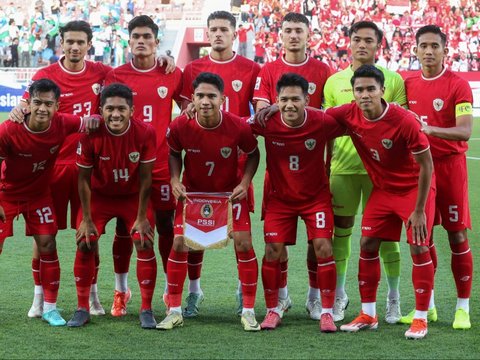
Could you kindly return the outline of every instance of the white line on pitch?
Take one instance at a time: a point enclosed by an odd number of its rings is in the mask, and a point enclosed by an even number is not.
[[[467,157],[467,159],[474,160],[480,160],[480,157]]]

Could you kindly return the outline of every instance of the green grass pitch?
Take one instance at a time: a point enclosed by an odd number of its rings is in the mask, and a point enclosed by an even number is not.
[[[140,296],[135,274],[135,254],[132,259],[129,283],[134,296],[128,308],[129,313],[125,318],[94,317],[91,323],[80,329],[53,328],[39,320],[26,317],[33,295],[31,268],[31,239],[24,237],[24,220],[15,221],[15,236],[7,239],[0,260],[0,358],[102,358],[109,359],[132,358],[321,358],[383,358],[436,359],[453,358],[472,359],[480,357],[480,310],[479,261],[480,179],[480,128],[476,126],[470,142],[469,158],[471,212],[474,230],[468,233],[475,261],[474,280],[471,304],[472,329],[468,331],[454,331],[452,326],[456,297],[454,284],[450,269],[450,252],[444,230],[436,228],[436,242],[439,260],[435,286],[435,295],[439,318],[438,323],[430,324],[428,337],[421,341],[408,341],[404,339],[405,325],[387,325],[383,320],[385,310],[386,284],[383,278],[379,290],[377,305],[380,320],[378,330],[352,334],[346,333],[324,334],[319,332],[318,323],[308,318],[304,306],[308,284],[305,260],[306,250],[305,230],[303,224],[299,226],[297,246],[290,248],[289,275],[289,289],[294,305],[284,318],[282,325],[275,332],[243,333],[239,318],[234,314],[237,277],[235,258],[232,248],[206,252],[202,280],[205,297],[199,318],[185,321],[184,327],[167,332],[141,330],[138,315]],[[62,272],[58,305],[66,319],[70,318],[76,306],[76,295],[73,274],[73,263],[75,251],[74,231],[60,231],[57,237]],[[112,303],[114,282],[111,248],[113,228],[111,224],[100,241],[101,265],[98,284],[101,300],[107,312]],[[349,321],[359,312],[360,304],[356,278],[360,218],[358,216],[354,234],[347,284],[347,291],[351,300],[345,320]],[[402,309],[404,314],[413,308],[414,300],[411,282],[411,261],[406,242],[402,241],[402,264],[401,297]],[[255,177],[257,210],[252,219],[254,243],[259,263],[263,254],[262,224],[259,219],[264,162]],[[164,284],[162,269],[160,265],[154,302],[154,311],[159,322],[164,316],[165,308],[161,300]],[[256,308],[257,318],[260,322],[265,314],[262,285],[259,277]]]

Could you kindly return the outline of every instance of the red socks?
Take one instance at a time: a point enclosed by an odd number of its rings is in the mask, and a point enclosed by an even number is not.
[[[236,251],[239,277],[241,283],[243,298],[243,304],[244,308],[254,308],[257,287],[258,273],[258,265],[255,253],[253,248],[245,252]]]
[[[279,288],[284,288],[287,286],[288,270],[288,258],[286,261],[282,262],[280,262],[280,272],[281,270],[280,279]]]
[[[432,290],[434,277],[434,266],[429,251],[424,253],[415,255],[411,254],[413,262],[412,277],[413,286],[415,291],[416,310],[421,311],[428,311],[428,308]]]
[[[32,273],[35,287],[36,286],[41,286],[40,275],[40,259],[32,258]]]
[[[319,263],[308,260],[307,261],[307,265],[309,282],[309,286],[312,288],[318,288],[317,279],[317,268],[318,264]]]
[[[95,275],[95,260],[96,254],[92,252],[83,252],[77,249],[76,253],[74,265],[74,275],[76,284],[77,294],[78,308],[83,308],[89,310],[89,297],[91,284],[93,279]]]
[[[380,266],[379,255],[378,251],[374,252],[367,252],[362,250],[360,251],[359,268],[358,279],[359,283],[359,287],[361,298],[361,303],[367,303],[376,302],[376,298],[377,290],[380,279]]]
[[[117,228],[114,238],[112,251],[113,257],[114,268],[114,272],[118,274],[127,273],[129,272],[129,268],[131,255],[133,250],[133,242],[129,234],[122,233],[124,230]]]
[[[336,280],[336,267],[334,258],[335,257],[331,256],[326,258],[317,258],[318,263],[317,274],[316,273],[317,280],[317,286],[320,290],[321,300],[322,304],[322,308],[329,309],[333,308],[335,298]]]
[[[137,277],[140,288],[141,296],[142,299],[141,310],[150,310],[152,307],[152,300],[156,282],[157,270],[157,264],[155,254],[153,249],[147,249],[141,251],[137,249]]]
[[[454,244],[450,243],[450,247],[452,252],[451,261],[451,269],[455,280],[457,291],[457,298],[470,298],[472,282],[473,268],[473,259],[471,251],[469,246],[468,239],[465,239],[465,241],[458,244]]]
[[[43,287],[44,295],[44,301],[50,303],[56,303],[58,292],[60,280],[60,269],[59,262],[56,249],[54,252],[47,254],[40,254],[40,281]]]
[[[159,252],[162,260],[163,270],[165,274],[167,271],[167,267],[168,259],[172,246],[174,237],[173,228],[168,228],[162,229],[162,233],[158,227],[158,246]]]
[[[169,307],[180,307],[181,305],[183,288],[185,280],[187,273],[187,264],[188,252],[177,252],[172,248],[170,255],[168,259],[167,267],[168,289],[168,301]]]
[[[280,263],[279,261],[268,261],[263,257],[262,264],[262,279],[264,290],[264,294],[267,308],[276,308],[278,304],[278,298],[280,279],[281,276]]]
[[[188,276],[190,280],[195,280],[200,278],[201,274],[201,268],[202,270],[204,252],[202,251],[194,251],[196,252],[189,251],[188,254]]]

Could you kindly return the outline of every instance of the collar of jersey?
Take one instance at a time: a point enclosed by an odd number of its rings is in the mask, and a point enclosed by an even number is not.
[[[223,115],[222,111],[219,111],[220,115],[220,121],[218,125],[214,127],[210,128],[211,127],[204,127],[203,124],[202,126],[198,120],[198,115],[199,114],[195,113],[195,120],[199,127],[206,130],[212,130],[216,129],[222,124],[223,120]]]
[[[424,77],[423,73],[421,73],[421,76],[423,80],[427,81],[431,81],[436,80],[442,76],[443,76],[447,69],[445,66],[442,71],[436,76],[431,78],[428,78]]]
[[[65,72],[72,75],[79,75],[83,74],[86,70],[86,61],[88,60],[84,60],[84,64],[83,68],[79,71],[75,72],[74,71],[70,71],[63,65],[63,61],[65,58],[64,54],[58,61],[58,63],[61,69]]]
[[[147,69],[140,69],[134,66],[133,59],[130,62],[131,66],[135,71],[144,73],[152,71],[153,69],[157,67],[157,60],[155,57],[155,62],[153,66],[151,68]]]
[[[45,133],[51,128],[53,119],[53,117],[50,121],[49,125],[45,130],[41,131],[34,131],[30,129],[25,121],[23,123],[24,126],[27,131],[33,134],[40,134]]]
[[[208,55],[210,60],[211,61],[218,64],[224,64],[229,63],[235,60],[235,59],[237,55],[237,54],[235,51],[234,54],[232,58],[228,60],[222,61],[216,60],[212,58],[210,54]]]
[[[130,128],[131,124],[131,120],[129,120],[128,125],[124,132],[123,132],[119,134],[113,133],[108,127],[106,122],[104,123],[105,127],[109,134],[111,134],[113,136],[121,136],[128,132],[128,131]]]
[[[306,53],[306,59],[302,63],[294,64],[296,63],[291,63],[286,61],[284,56],[281,56],[281,59],[283,63],[289,66],[294,66],[296,67],[305,65],[309,60],[309,57]]]
[[[292,126],[287,124],[283,119],[283,115],[280,113],[281,120],[284,125],[289,128],[295,129],[296,128],[300,128],[304,126],[307,120],[307,116],[308,114],[305,108],[304,113],[304,120],[300,125],[296,126]]]
[[[386,104],[386,108],[385,109],[380,116],[374,119],[369,119],[364,116],[363,116],[365,120],[367,120],[369,122],[376,122],[382,119],[386,115],[389,110],[390,104],[383,99],[382,98],[382,103],[384,103]]]

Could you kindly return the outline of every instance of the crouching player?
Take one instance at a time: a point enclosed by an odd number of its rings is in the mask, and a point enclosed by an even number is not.
[[[66,323],[56,308],[56,303],[60,280],[60,267],[57,255],[55,236],[57,232],[57,225],[49,186],[55,161],[66,137],[83,129],[84,123],[79,116],[57,113],[59,105],[60,89],[52,80],[40,79],[31,84],[29,88],[30,97],[27,101],[31,112],[25,118],[23,123],[5,122],[0,125],[0,166],[5,165],[1,177],[0,206],[0,254],[5,238],[13,235],[13,220],[20,213],[24,216],[26,224],[26,236],[33,236],[40,254],[40,277],[44,292],[43,310],[42,319],[54,326],[62,326]]]
[[[433,282],[433,266],[428,247],[433,224],[435,207],[434,201],[435,197],[434,181],[432,181],[433,164],[428,140],[415,116],[397,105],[386,103],[382,98],[385,89],[383,73],[372,65],[363,65],[355,71],[351,80],[355,103],[329,109],[325,111],[348,128],[353,142],[373,183],[373,189],[363,214],[358,279],[362,308],[360,315],[351,322],[340,327],[341,331],[354,332],[364,329],[375,329],[379,326],[376,311],[376,295],[380,277],[379,247],[382,241],[399,241],[403,222],[407,229],[407,237],[413,262],[412,279],[415,292],[416,309],[413,321],[405,336],[411,339],[421,339],[427,335],[427,313]]]
[[[308,81],[299,75],[292,73],[287,73],[280,78],[276,86],[277,94],[277,103],[281,112],[275,114],[266,124],[265,128],[256,124],[252,125],[254,133],[264,136],[267,156],[267,163],[272,189],[269,196],[265,211],[264,233],[266,245],[262,268],[262,277],[267,308],[267,315],[261,325],[262,329],[274,329],[280,324],[284,309],[278,305],[281,267],[280,259],[286,245],[290,245],[292,240],[296,238],[298,216],[302,218],[306,224],[308,241],[312,243],[317,259],[317,285],[320,290],[322,306],[320,318],[320,331],[325,332],[333,332],[337,330],[332,318],[336,283],[336,268],[332,250],[333,216],[330,192],[324,164],[324,151],[326,143],[335,137],[345,134],[345,128],[337,123],[333,118],[319,111],[304,108],[308,102]]]
[[[73,327],[82,326],[90,321],[89,307],[89,291],[95,271],[95,256],[98,238],[104,231],[106,223],[113,218],[120,218],[131,232],[137,252],[137,274],[142,300],[140,315],[141,327],[148,329],[155,328],[156,324],[151,305],[156,279],[157,267],[153,244],[154,236],[153,221],[153,213],[148,205],[152,178],[152,170],[156,157],[156,135],[152,126],[132,119],[133,110],[133,95],[131,89],[121,84],[111,84],[101,92],[100,112],[106,123],[94,134],[86,135],[80,139],[77,151],[77,164],[79,168],[79,192],[82,210],[77,220],[76,240],[78,245],[74,266],[74,273],[77,291],[78,305],[73,317],[66,325]]]
[[[194,93],[192,99],[196,112],[194,119],[188,119],[184,114],[171,123],[167,136],[168,143],[171,149],[169,161],[173,194],[179,200],[175,215],[174,232],[175,236],[173,246],[167,263],[168,294],[169,311],[167,317],[157,325],[158,329],[168,330],[184,324],[181,307],[181,300],[184,282],[187,274],[187,265],[188,247],[184,245],[183,228],[183,202],[188,192],[232,192],[231,199],[233,206],[233,236],[238,263],[238,269],[243,295],[243,307],[241,321],[245,331],[257,331],[261,329],[255,318],[254,309],[258,272],[258,266],[251,240],[249,211],[246,197],[248,188],[258,166],[259,158],[257,143],[247,123],[234,115],[219,109],[225,100],[223,80],[217,75],[210,73],[200,73],[193,83]],[[237,176],[238,160],[238,149],[248,154],[245,171],[241,179]],[[179,182],[183,159],[185,166],[182,182]],[[186,155],[182,158],[182,150]]]

